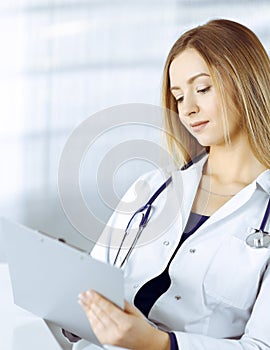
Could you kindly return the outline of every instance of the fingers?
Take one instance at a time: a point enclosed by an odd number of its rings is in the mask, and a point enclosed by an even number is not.
[[[116,321],[121,315],[122,311],[118,307],[108,300],[96,292],[92,291],[88,291],[79,295],[79,303],[83,308],[86,313],[89,320],[93,326],[99,322],[105,327],[118,326]]]
[[[93,291],[89,291],[83,293],[79,295],[79,303],[83,308],[94,332],[101,343],[116,345],[121,337],[121,324],[125,323],[125,318],[126,316],[123,310],[120,309],[114,304],[99,294]]]
[[[124,310],[121,309],[113,303],[98,293],[93,291],[88,291],[79,295],[79,303],[83,308],[91,325],[94,332],[101,343],[102,344],[109,344],[129,349],[157,349],[156,343],[159,344],[159,340],[156,335],[160,335],[159,331],[150,325],[142,313],[135,307],[130,304],[126,301]],[[153,339],[158,341],[153,345]]]
[[[120,308],[104,297],[98,293],[94,291],[91,290],[80,294],[79,297],[79,301],[86,307],[91,308],[95,310],[101,309],[108,312],[112,312],[118,314],[122,312]]]
[[[98,316],[99,312],[101,315],[101,309],[105,312],[110,313],[116,317],[121,317],[123,314],[122,310],[120,309],[114,304],[98,293],[94,291],[91,290],[83,293],[79,295],[79,302],[86,310],[91,308]],[[135,307],[126,301],[125,302],[124,307],[124,311],[129,314],[142,318],[145,318],[143,314]]]
[[[79,297],[79,302],[86,312],[88,309],[92,309],[93,312],[95,312],[97,316],[102,313],[102,310],[107,313],[109,313],[116,318],[123,316],[123,311],[117,307],[117,306],[98,293],[94,291],[91,290],[80,294]],[[136,316],[141,318],[145,318],[145,316],[135,307],[129,303],[125,300],[124,309],[124,311],[128,314]]]

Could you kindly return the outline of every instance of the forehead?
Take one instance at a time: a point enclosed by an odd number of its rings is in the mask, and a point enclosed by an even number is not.
[[[194,49],[188,48],[174,58],[170,66],[169,71],[171,86],[180,85],[184,84],[192,77],[198,74],[203,73],[210,75],[209,69],[206,63],[200,54]]]

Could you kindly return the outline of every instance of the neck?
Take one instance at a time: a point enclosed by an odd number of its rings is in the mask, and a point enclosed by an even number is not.
[[[209,157],[205,170],[205,173],[214,177],[224,184],[229,183],[236,182],[241,184],[246,185],[250,183],[260,175],[263,171],[267,169],[264,165],[262,165],[254,155],[251,149],[248,145],[248,141],[234,146],[228,145],[222,147],[214,146],[210,148]]]

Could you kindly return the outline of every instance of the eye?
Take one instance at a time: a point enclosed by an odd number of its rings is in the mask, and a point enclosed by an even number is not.
[[[183,102],[184,98],[184,96],[178,96],[176,97],[175,98],[175,99],[178,104]]]
[[[204,94],[208,92],[211,88],[211,86],[210,86],[197,90],[198,93]]]

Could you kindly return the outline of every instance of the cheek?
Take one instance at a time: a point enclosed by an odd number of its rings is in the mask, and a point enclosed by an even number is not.
[[[220,105],[216,103],[216,104],[213,105],[211,110],[209,110],[209,118],[212,123],[218,127],[218,126],[223,128],[224,127],[223,118],[223,114],[222,109]]]
[[[188,120],[191,119],[182,115],[184,114],[182,112],[178,110],[178,117],[181,123],[181,124],[186,125],[188,124]]]
[[[180,122],[182,123],[180,124],[184,124],[185,122],[183,117],[179,114],[178,114]]]
[[[222,112],[222,108],[221,103],[219,103],[217,96],[213,101],[212,99],[212,103],[209,103],[209,110],[211,110],[213,115],[219,117],[221,117]]]
[[[188,120],[184,117],[179,116],[180,123],[187,129],[190,131],[189,128]]]

